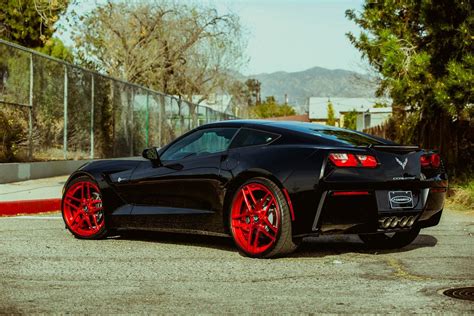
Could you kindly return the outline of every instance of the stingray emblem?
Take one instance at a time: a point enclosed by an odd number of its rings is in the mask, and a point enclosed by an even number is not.
[[[402,168],[404,170],[408,161],[407,157],[403,162],[396,157],[395,159],[397,162]]]

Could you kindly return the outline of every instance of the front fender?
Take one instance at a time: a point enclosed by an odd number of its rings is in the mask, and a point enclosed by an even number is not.
[[[126,203],[116,191],[112,182],[111,179],[115,173],[120,173],[129,170],[131,174],[135,168],[144,160],[142,159],[132,159],[128,160],[118,159],[114,160],[103,160],[93,161],[85,164],[71,174],[65,183],[63,190],[63,195],[64,197],[65,190],[72,181],[77,178],[82,176],[86,176],[94,180],[98,185],[102,195],[104,209],[106,216],[118,208]]]

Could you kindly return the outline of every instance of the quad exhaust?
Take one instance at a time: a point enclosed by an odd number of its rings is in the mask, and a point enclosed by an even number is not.
[[[403,216],[401,217],[393,216],[391,217],[384,217],[380,219],[379,220],[379,227],[385,229],[394,228],[398,227],[401,228],[410,227],[414,224],[416,220],[416,216]]]

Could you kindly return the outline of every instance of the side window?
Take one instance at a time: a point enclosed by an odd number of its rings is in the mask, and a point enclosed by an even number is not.
[[[271,133],[269,132],[243,128],[236,136],[231,146],[231,148],[243,147],[248,146],[262,145],[270,143],[281,135]]]
[[[233,137],[237,130],[237,128],[214,128],[212,129],[206,129],[197,131],[191,134],[170,146],[162,153],[160,158],[163,160],[174,160],[183,159],[187,157],[211,154],[226,151]]]

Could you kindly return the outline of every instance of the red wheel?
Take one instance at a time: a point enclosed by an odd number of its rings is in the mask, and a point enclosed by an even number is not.
[[[62,202],[62,208],[63,218],[67,227],[76,237],[93,239],[94,238],[99,238],[105,235],[105,228],[104,215],[102,203],[102,197],[97,184],[86,177],[81,177],[72,181],[68,186],[65,191]]]
[[[267,179],[261,178],[255,178],[243,184],[235,194],[230,212],[230,225],[232,234],[237,245],[245,254],[254,257],[269,257],[293,251],[296,246],[292,243],[291,234],[291,225],[288,206],[284,198],[282,193],[276,185]]]

